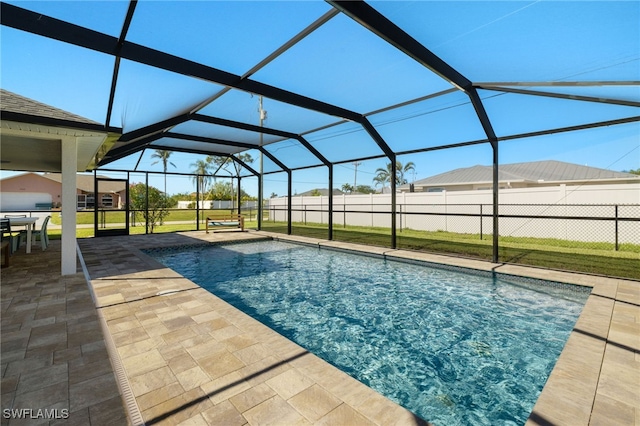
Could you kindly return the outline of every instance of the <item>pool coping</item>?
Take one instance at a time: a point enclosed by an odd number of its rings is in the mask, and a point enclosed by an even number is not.
[[[230,240],[274,239],[380,256],[391,259],[428,262],[592,287],[592,291],[573,331],[526,424],[594,424],[601,420],[620,419],[622,423],[633,424],[640,414],[637,386],[640,382],[640,328],[640,282],[547,270],[515,265],[496,264],[470,259],[276,234],[261,231],[206,234],[202,232],[190,232],[136,239],[134,244],[111,240],[117,247],[106,245],[96,251],[88,268],[92,287],[96,294],[96,307],[104,311],[108,334],[121,338],[126,323],[142,319],[144,330],[159,328],[156,313],[132,311],[126,307],[136,305],[158,308],[149,302],[160,297],[165,305],[170,301],[181,302],[190,293],[195,293],[199,287],[174,272],[170,272],[140,250],[144,248],[180,246],[184,237],[194,244],[224,243]],[[372,424],[417,424],[420,419],[350,377],[264,326],[257,325],[271,340],[259,343],[280,357],[287,371],[246,388],[225,389],[226,399],[206,397],[206,383],[200,384],[200,392],[186,391],[182,396],[156,390],[153,399],[145,393],[135,396],[145,418],[156,418],[164,406],[175,404],[177,399],[195,395],[199,403],[189,409],[190,418],[206,422],[207,416],[224,406],[224,415],[237,415],[250,424],[260,424],[258,413],[282,410],[308,423],[319,424],[340,418],[349,418]],[[339,404],[317,419],[302,407],[291,412],[293,397],[297,402],[319,392],[327,399]],[[133,341],[119,347],[115,341],[129,380],[139,380],[140,374],[136,373],[142,356]],[[233,399],[265,387],[282,391],[244,412],[239,412]],[[218,309],[242,326],[255,320],[249,319],[234,308],[230,308],[212,296]],[[291,376],[308,385],[297,394],[291,395],[279,388],[277,383],[283,380],[290,386]],[[120,269],[120,274],[134,277],[129,285],[119,288],[109,278],[108,268]],[[115,254],[133,264],[122,266],[109,257]],[[88,253],[94,250],[88,245],[82,249]],[[197,299],[181,305],[197,305]],[[151,340],[158,344],[157,336],[150,336]],[[198,298],[209,297],[198,292]],[[163,291],[172,291],[168,294],[159,295]],[[328,391],[333,399],[324,394]]]

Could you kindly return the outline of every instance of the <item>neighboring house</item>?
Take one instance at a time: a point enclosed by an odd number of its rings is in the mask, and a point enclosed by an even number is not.
[[[58,173],[25,173],[0,180],[0,210],[27,210],[55,208],[60,207],[62,195],[62,175]],[[123,181],[106,182],[102,181],[100,187],[101,191],[96,198],[94,194],[94,175],[77,174],[77,210],[93,209],[97,199],[98,208],[117,209],[123,208],[126,201],[125,188]],[[110,179],[104,176],[97,176],[103,179]]]
[[[557,186],[562,184],[573,185],[590,185],[636,183],[640,182],[640,176],[628,173],[612,171],[598,168],[551,160],[543,161],[508,164],[500,164],[499,169],[499,189],[512,188],[523,188]],[[471,167],[457,169],[419,180],[413,183],[414,192],[466,191],[471,190],[487,190],[493,188],[493,171],[492,166],[475,165]],[[412,192],[410,184],[397,187],[400,192]]]
[[[329,192],[327,188],[317,188],[315,189],[311,190],[298,194],[293,195],[295,196],[328,196]],[[333,189],[333,195],[340,195],[344,194],[344,192],[338,189]]]

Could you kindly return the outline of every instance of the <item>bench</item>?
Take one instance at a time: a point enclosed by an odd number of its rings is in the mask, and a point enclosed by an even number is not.
[[[222,215],[218,215],[208,216],[206,219],[206,233],[209,233],[210,228],[212,230],[219,227],[224,228],[239,228],[244,232],[244,217],[239,214],[226,214]]]

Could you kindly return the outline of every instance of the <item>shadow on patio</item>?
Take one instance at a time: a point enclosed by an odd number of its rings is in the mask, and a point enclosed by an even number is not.
[[[2,391],[2,410],[11,409],[9,420],[3,411],[2,425],[42,423],[42,418],[63,419],[70,424],[126,424],[126,417],[120,394],[106,348],[99,320],[84,276],[80,271],[74,275],[60,276],[60,241],[53,241],[45,252],[37,248],[30,254],[26,254],[23,247],[11,257],[10,267],[1,270]]]

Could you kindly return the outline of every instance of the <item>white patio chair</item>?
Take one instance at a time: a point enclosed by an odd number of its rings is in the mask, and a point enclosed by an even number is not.
[[[51,216],[45,216],[41,229],[32,231],[32,246],[36,243],[37,238],[39,238],[41,247],[43,251],[47,248],[49,244],[49,240],[47,230],[47,226]]]

